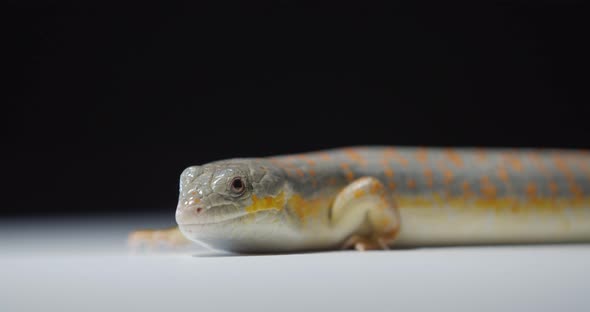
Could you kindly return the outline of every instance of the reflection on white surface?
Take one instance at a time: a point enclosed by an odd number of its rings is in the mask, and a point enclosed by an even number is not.
[[[429,248],[359,253],[355,252],[331,252],[289,255],[229,256],[198,249],[174,252],[133,254],[126,249],[125,240],[129,231],[138,227],[156,228],[173,225],[169,219],[133,219],[104,217],[92,221],[73,219],[66,220],[0,221],[0,311],[260,311],[265,310],[288,311],[391,311],[425,310],[446,311],[590,311],[590,299],[587,294],[590,277],[590,245],[567,245],[442,248]]]

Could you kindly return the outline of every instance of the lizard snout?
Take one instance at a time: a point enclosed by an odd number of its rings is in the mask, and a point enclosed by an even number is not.
[[[176,216],[175,214],[177,224],[190,224],[195,223],[197,217],[204,209],[203,207],[196,205],[188,205],[178,204],[176,211]]]

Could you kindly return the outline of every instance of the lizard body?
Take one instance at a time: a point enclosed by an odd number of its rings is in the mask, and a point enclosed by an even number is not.
[[[229,159],[187,168],[181,175],[179,202],[175,218],[184,237],[213,248],[241,252],[286,252],[353,247],[363,250],[399,246],[419,246],[473,244],[578,242],[590,240],[590,152],[568,150],[390,147],[353,147],[307,153],[260,158]]]

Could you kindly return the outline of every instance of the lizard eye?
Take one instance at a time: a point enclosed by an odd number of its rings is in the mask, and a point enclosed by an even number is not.
[[[231,180],[230,187],[231,190],[234,194],[239,195],[243,193],[246,189],[245,183],[244,183],[243,179],[239,177],[236,177]]]

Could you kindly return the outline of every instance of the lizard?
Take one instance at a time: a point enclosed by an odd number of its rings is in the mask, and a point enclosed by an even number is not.
[[[180,174],[179,199],[175,216],[178,226],[165,231],[136,231],[129,236],[132,244],[161,239],[176,244],[195,242],[213,249],[242,253],[277,252],[296,252],[344,249],[369,250],[402,247],[497,244],[590,242],[590,152],[585,150],[518,148],[351,146],[294,154],[248,158],[232,158],[189,167]]]

